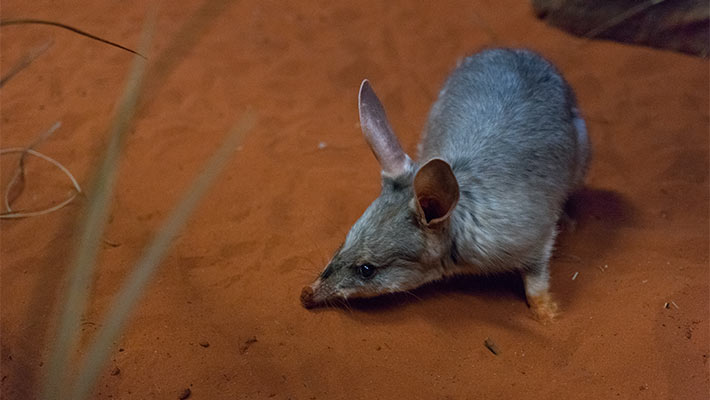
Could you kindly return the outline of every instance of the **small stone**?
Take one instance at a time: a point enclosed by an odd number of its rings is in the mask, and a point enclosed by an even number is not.
[[[116,376],[120,374],[120,368],[116,367],[111,371],[111,375],[114,376]]]
[[[250,346],[258,341],[256,337],[257,336],[252,336],[252,337],[248,339],[240,346],[239,350],[240,354],[242,354],[246,353]]]
[[[188,388],[186,388],[182,391],[181,391],[178,397],[179,400],[184,400],[190,397],[191,395],[191,390]]]
[[[498,347],[494,341],[489,338],[488,338],[484,341],[484,345],[489,351],[495,355],[499,355],[500,351]]]
[[[199,344],[201,347],[206,348],[210,346],[209,342],[205,341],[200,341]]]

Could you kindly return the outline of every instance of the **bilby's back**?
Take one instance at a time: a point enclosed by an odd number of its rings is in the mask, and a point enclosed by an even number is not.
[[[564,203],[569,194],[581,184],[587,164],[589,147],[583,122],[578,114],[573,93],[555,67],[537,54],[527,50],[493,49],[465,58],[447,80],[431,111],[420,149],[420,162],[439,157],[450,163],[461,189],[461,199],[452,216],[452,227],[462,239],[457,246],[462,260],[478,264],[484,270],[509,269],[511,263],[536,263],[535,259],[550,252],[546,249]]]

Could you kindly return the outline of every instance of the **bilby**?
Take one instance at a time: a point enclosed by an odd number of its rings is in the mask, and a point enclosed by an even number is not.
[[[521,271],[528,303],[537,316],[544,319],[553,318],[559,310],[549,293],[549,263],[565,201],[583,183],[590,156],[590,146],[584,121],[580,115],[573,91],[555,67],[537,53],[520,49],[489,49],[463,59],[448,78],[430,112],[419,148],[418,162],[414,162],[403,150],[391,128],[382,105],[367,80],[363,81],[359,94],[359,112],[362,132],[381,166],[382,189],[380,194],[351,228],[344,242],[315,281],[302,289],[301,300],[304,306],[313,307],[337,298],[367,297],[408,290],[448,276],[466,274],[492,274],[508,271]]]

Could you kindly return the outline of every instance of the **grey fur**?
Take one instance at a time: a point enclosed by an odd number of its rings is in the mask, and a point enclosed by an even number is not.
[[[362,297],[413,289],[425,283],[455,274],[487,274],[515,270],[522,271],[528,298],[547,294],[549,276],[548,265],[556,234],[556,225],[567,197],[582,185],[589,158],[589,145],[584,123],[578,113],[575,98],[569,86],[553,65],[529,50],[489,49],[464,59],[448,78],[431,110],[419,149],[419,161],[412,169],[393,177],[383,173],[381,193],[350,230],[342,247],[337,251],[320,277],[302,295],[304,306],[313,306],[334,298]],[[447,220],[435,226],[425,225],[418,214],[412,184],[418,169],[433,158],[442,158],[452,167],[461,197]],[[375,267],[374,276],[362,278],[358,267],[364,263]]]

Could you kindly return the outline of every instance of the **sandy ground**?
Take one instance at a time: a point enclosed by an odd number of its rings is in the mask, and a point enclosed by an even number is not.
[[[103,371],[95,399],[174,399],[188,387],[195,399],[481,398],[496,399],[704,399],[709,390],[708,159],[708,61],[674,53],[605,42],[585,42],[537,22],[525,2],[510,1],[456,1],[414,5],[409,2],[360,2],[353,4],[259,1],[165,4],[160,9],[151,63],[162,73],[148,82],[148,96],[127,142],[106,239],[115,245],[102,247],[92,302],[80,325],[86,340],[95,333],[114,294],[142,249],[234,121],[247,109],[256,110],[261,118],[166,259]],[[359,133],[356,100],[359,81],[368,76],[380,95],[405,148],[414,154],[421,126],[441,83],[458,58],[486,45],[526,46],[540,51],[558,65],[576,90],[589,126],[595,154],[585,190],[572,202],[578,229],[560,236],[553,265],[553,290],[564,312],[556,322],[544,325],[531,318],[518,278],[466,279],[431,286],[407,295],[379,299],[344,309],[304,310],[298,300],[301,287],[312,280],[379,189],[378,165]],[[2,68],[4,72],[27,52],[52,40],[50,50],[2,88],[2,147],[26,145],[59,119],[64,126],[38,149],[64,163],[86,187],[100,150],[106,143],[106,128],[131,62],[131,55],[53,27],[2,27]],[[2,222],[1,310],[1,398],[35,399],[48,359],[48,344],[71,255],[82,201],[45,217]],[[137,43],[146,6],[141,2],[2,1],[2,18],[31,17],[61,21],[133,47]],[[63,175],[34,158],[28,165],[28,186],[16,206],[29,208],[55,202],[72,189]],[[2,184],[7,184],[16,158],[2,157]],[[501,349],[496,357],[483,344],[488,337]],[[170,47],[175,57],[160,57]]]

